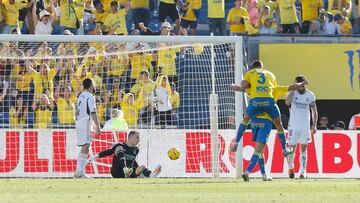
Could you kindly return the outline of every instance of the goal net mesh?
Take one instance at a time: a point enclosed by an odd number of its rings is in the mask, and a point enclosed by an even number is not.
[[[128,130],[140,130],[140,138],[138,163],[152,170],[159,164],[165,166],[162,177],[211,177],[211,161],[219,162],[220,173],[234,170],[233,154],[227,156],[224,162],[220,156],[214,158],[210,151],[210,144],[219,144],[220,154],[224,154],[221,140],[233,138],[235,126],[235,97],[229,86],[234,80],[234,70],[235,64],[234,43],[218,43],[214,44],[200,43],[139,43],[121,42],[115,43],[93,42],[33,42],[11,41],[0,43],[0,125],[3,129],[0,133],[0,176],[7,177],[72,177],[75,170],[77,154],[80,148],[76,146],[75,113],[76,96],[83,91],[82,82],[85,78],[92,78],[96,85],[97,114],[103,129],[100,136],[94,136],[90,155],[98,153],[110,147],[113,143],[126,141]],[[218,96],[216,126],[219,131],[229,134],[224,138],[212,139],[210,134],[211,118],[209,109],[209,99],[212,92],[212,79],[215,79],[215,92]],[[106,157],[87,164],[86,172],[94,177],[110,177],[111,157]],[[173,161],[167,157],[167,151],[173,147],[178,148],[181,154],[179,160]],[[212,78],[212,55],[214,59],[214,78]],[[220,165],[225,163],[225,169]]]

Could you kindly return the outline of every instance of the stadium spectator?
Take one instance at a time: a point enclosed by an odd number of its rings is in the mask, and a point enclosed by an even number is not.
[[[294,23],[294,33],[297,34],[301,34],[301,25],[298,23]]]
[[[104,22],[103,26],[104,28],[103,33],[105,33],[111,35],[115,34],[116,35],[126,35],[128,34],[125,17],[129,9],[129,6],[124,7],[124,8],[119,10],[119,6],[117,1],[112,1],[111,4],[111,11],[107,16]]]
[[[183,14],[181,16],[181,20],[180,24],[181,28],[186,29],[190,28],[191,30],[191,35],[197,35],[197,31],[199,14],[200,11],[199,10],[201,7],[201,1],[199,0],[189,1],[191,0],[185,0],[185,1],[182,7],[181,8]]]
[[[134,85],[131,89],[131,93],[135,95],[137,98],[141,97],[143,101],[142,100],[141,117],[141,121],[146,124],[151,122],[151,116],[153,108],[153,106],[152,102],[150,98],[152,97],[154,89],[155,89],[155,82],[151,80],[149,71],[143,70],[140,74],[140,76],[137,84]]]
[[[340,32],[340,28],[339,24],[336,23],[334,19],[334,15],[330,14],[332,13],[328,13],[325,15],[325,19],[324,28],[325,34],[331,35],[335,34],[339,34]]]
[[[328,11],[334,15],[336,14],[340,14],[345,16],[350,17],[351,10],[352,8],[352,4],[351,0],[328,0],[328,6],[327,11]]]
[[[329,126],[329,118],[326,116],[321,116],[319,120],[319,125],[317,127],[318,130],[327,130],[329,129],[328,124]]]
[[[106,63],[106,67],[108,67],[107,71],[108,75],[107,84],[107,89],[111,91],[112,89],[112,84],[115,78],[119,78],[119,82],[118,84],[120,87],[120,89],[125,89],[126,85],[126,75],[129,63],[128,54],[124,53],[125,49],[125,43],[121,43],[121,44],[117,46],[113,46],[106,52],[111,55],[107,58]]]
[[[94,64],[90,64],[90,68],[89,66],[90,72],[90,76],[91,78],[95,83],[97,90],[101,91],[100,92],[104,90],[103,87],[103,80],[99,73],[98,68],[98,66]]]
[[[157,121],[157,125],[160,125],[162,129],[163,128],[167,125],[172,125],[172,108],[170,100],[172,92],[171,89],[170,84],[166,75],[162,75],[160,76],[159,76],[156,82],[155,94],[157,111],[159,112],[159,118]]]
[[[176,85],[175,83],[171,83],[171,92],[170,101],[172,109],[172,120],[174,125],[177,125],[178,115],[178,111],[177,113],[179,106],[180,108],[180,96],[176,89]]]
[[[26,122],[28,115],[28,109],[24,104],[26,101],[23,100],[21,95],[17,95],[15,101],[16,102],[15,104],[11,104],[9,111],[9,116],[10,128],[22,128],[26,123]]]
[[[247,0],[246,3],[246,5],[244,7],[248,8],[247,9],[250,21],[250,23],[253,25],[251,26],[256,26],[258,17],[259,16],[259,12],[257,0]]]
[[[106,99],[105,99],[106,97],[104,93],[104,92],[97,91],[95,94],[97,113],[100,125],[103,126],[105,123],[106,119]]]
[[[180,25],[180,20],[177,8],[176,6],[177,0],[160,0],[159,11],[159,19],[160,23],[162,23],[166,22],[166,18],[168,17],[173,21],[171,22],[175,22],[176,26],[175,25],[176,31],[176,33],[179,33]]]
[[[270,15],[274,15],[276,7],[276,3],[274,1],[270,0],[259,0],[258,3],[258,8],[261,12],[261,9],[265,9],[263,8],[268,7],[269,9],[269,13]]]
[[[56,102],[57,108],[58,124],[63,128],[70,128],[75,126],[75,108],[76,96],[72,90],[70,86],[63,86],[57,89],[61,89],[60,92],[59,97],[55,99],[55,104]]]
[[[146,26],[142,23],[139,23],[139,26],[142,31],[143,31],[144,35],[157,35],[170,36],[171,34],[171,32],[170,32],[172,29],[171,24],[169,22],[166,22],[162,23],[162,24],[160,28],[160,32],[153,31],[153,30],[147,27],[144,27]],[[183,29],[185,29],[184,27]],[[134,31],[136,31],[135,29]]]
[[[126,121],[123,117],[123,113],[122,111],[117,109],[113,109],[111,115],[111,119],[107,121],[106,122],[103,128],[103,130],[124,130],[128,129],[128,126]]]
[[[131,0],[131,4],[133,19],[135,26],[135,28],[140,30],[139,23],[143,23],[147,28],[150,23],[151,19],[151,18],[149,6],[150,6],[150,0]]]
[[[354,117],[353,115],[349,123],[349,130],[360,130],[360,113],[359,114],[355,114]]]
[[[167,76],[169,81],[177,84],[178,78],[177,79],[176,60],[176,53],[180,51],[180,49],[178,48],[167,48],[167,44],[158,44],[158,48],[159,48],[157,55],[158,74],[162,74]]]
[[[12,82],[15,82],[16,88],[16,90],[18,94],[23,100],[23,104],[25,108],[28,108],[29,104],[30,106],[30,101],[32,101],[31,97],[30,92],[32,77],[29,71],[26,67],[26,62],[21,61],[13,67],[12,74],[13,72],[11,79]]]
[[[245,27],[243,19],[244,17],[248,17],[248,13],[246,8],[243,7],[243,0],[235,0],[235,6],[229,10],[229,12],[227,18],[227,23],[230,27],[230,35],[232,36],[236,35],[240,33],[245,33]]]
[[[9,83],[5,80],[1,83],[3,84],[2,91],[0,98],[0,103],[4,101],[7,95],[8,90],[9,86]],[[3,106],[5,105],[0,105]]]
[[[320,30],[320,22],[316,20],[312,21],[310,25],[309,34],[313,35],[317,35],[322,34]]]
[[[360,1],[356,0],[352,6],[352,10],[351,15],[352,17],[350,19],[352,23],[353,27],[353,34],[360,34],[360,7],[359,2]]]
[[[283,33],[295,33],[295,23],[298,23],[298,18],[296,14],[296,8],[295,4],[296,0],[277,0],[276,3],[278,11],[279,9],[280,17],[280,25],[281,23]]]
[[[89,0],[86,0],[85,3],[84,15],[83,17],[84,33],[85,35],[89,34],[89,32],[94,30],[96,25],[95,22],[96,17],[94,13],[95,11],[95,9],[93,5],[93,2]]]
[[[5,24],[3,28],[2,29],[2,33],[5,34],[10,34],[13,29],[19,29],[19,10],[23,9],[24,8],[29,8],[32,4],[32,2],[23,1],[17,0],[2,0],[1,3],[4,6],[5,10]]]
[[[263,25],[262,20],[262,14],[260,14],[260,17],[258,19],[258,24],[259,34],[276,34],[277,31],[275,25],[274,27],[275,20],[273,16],[268,16],[265,20]]]
[[[332,126],[333,128],[333,130],[345,130],[346,127],[344,122],[342,121],[336,121],[336,123]]]
[[[311,22],[315,20],[318,16],[319,10],[323,8],[323,0],[301,0],[302,10],[302,26],[301,33],[309,33],[310,27]]]
[[[133,49],[137,51],[134,53],[129,53],[128,57],[131,64],[131,87],[135,84],[139,77],[141,71],[145,70],[149,71],[150,70],[152,66],[151,62],[153,61],[153,57],[152,54],[145,51],[145,45],[141,43],[136,43],[138,44],[135,44]]]
[[[141,92],[136,100],[135,101],[135,96],[131,93],[129,93],[125,94],[123,101],[121,104],[121,108],[124,113],[124,118],[128,124],[130,128],[135,127],[137,126],[138,122],[138,120],[139,110],[143,108],[144,104],[142,96],[142,92]]]
[[[225,11],[225,0],[208,0],[208,16],[210,31],[210,33],[213,33],[214,35],[220,35],[225,36],[226,34],[226,30]],[[219,30],[219,33],[217,34],[217,30]]]
[[[35,113],[35,118],[36,116],[35,123],[35,127],[43,129],[44,128],[48,128],[49,126],[52,122],[52,114],[53,106],[48,97],[46,94],[41,94],[41,95],[40,99],[34,99],[34,101],[32,107],[32,108]]]
[[[103,24],[108,14],[104,8],[103,4],[99,1],[95,6],[95,11],[93,12],[95,16],[95,21],[96,23],[100,23]]]
[[[77,35],[78,34],[78,30],[80,27],[81,26],[75,8],[74,10],[75,5],[74,0],[60,0],[61,15],[60,20],[60,24],[62,31],[63,34],[65,35],[69,35],[69,34],[65,32],[67,30],[73,34]]]
[[[39,19],[36,13],[37,9],[36,7],[36,3],[34,3],[32,14],[35,30],[35,32],[33,32],[37,35],[42,34],[47,35],[51,35],[52,31],[52,26],[55,22],[56,16],[56,11],[52,0],[50,2],[51,12],[52,10],[51,17],[50,14],[47,10],[43,9],[39,14]]]
[[[339,24],[340,29],[340,33],[337,34],[348,35],[352,34],[352,26],[350,20],[346,17],[339,14],[336,14],[334,17],[334,21],[338,24]]]

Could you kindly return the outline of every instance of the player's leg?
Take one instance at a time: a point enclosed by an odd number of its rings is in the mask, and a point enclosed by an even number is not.
[[[245,181],[249,181],[249,175],[252,171],[256,165],[259,159],[259,157],[262,152],[264,148],[265,144],[258,142],[257,141],[255,148],[254,154],[252,156],[250,160],[250,162],[246,170],[242,176],[244,180]]]
[[[289,130],[289,137],[288,141],[289,147],[290,148],[294,151],[296,150],[296,146],[298,139],[298,131],[290,129]],[[294,158],[295,154],[294,153],[290,153],[292,154],[289,154],[287,158],[288,158],[289,176],[289,178],[293,179],[295,177],[294,164]]]
[[[154,172],[151,171],[144,166],[140,166],[135,169],[135,177],[137,177],[143,175],[144,177],[155,178],[158,176],[161,171],[161,166],[159,165],[154,171]]]
[[[245,115],[243,120],[241,122],[238,128],[235,140],[235,143],[231,150],[231,151],[236,152],[237,150],[238,143],[241,139],[247,127],[250,120],[250,117],[247,115]]]
[[[257,134],[256,138],[256,142],[266,144],[272,128],[272,122],[269,120],[263,119],[259,119],[260,123],[264,125],[262,126],[258,126]],[[265,164],[264,153],[264,149],[259,156],[258,165],[259,165],[262,176],[263,181],[272,181],[272,177],[271,177],[266,174]]]
[[[300,130],[300,135],[299,142],[301,145],[300,163],[300,169],[299,174],[300,172],[300,178],[306,178],[305,171],[306,171],[307,159],[307,149],[308,143],[312,142],[311,141],[310,132],[310,130],[302,130],[301,132]]]
[[[265,105],[263,108],[264,112],[268,113],[273,120],[275,126],[277,130],[277,134],[280,142],[281,142],[282,152],[283,150],[283,156],[285,157],[294,152],[290,149],[287,149],[286,146],[286,142],[285,131],[282,124],[280,115],[280,111],[276,103],[273,99],[270,98],[269,101],[268,105]]]
[[[85,167],[87,163],[87,161],[89,150],[90,144],[85,144],[81,146],[81,150],[78,156],[77,160],[75,176],[76,178],[85,177]]]

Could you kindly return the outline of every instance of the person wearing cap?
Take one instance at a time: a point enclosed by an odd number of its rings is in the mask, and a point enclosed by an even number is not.
[[[2,33],[5,34],[10,34],[11,32],[14,28],[19,29],[19,10],[30,7],[32,4],[32,2],[27,3],[27,1],[13,0],[2,0],[1,2],[5,9],[5,25],[2,29]]]
[[[230,27],[230,35],[233,36],[234,36],[240,33],[245,33],[245,26],[241,18],[246,17],[248,17],[248,13],[246,8],[243,7],[243,0],[235,0],[235,6],[229,10],[229,12],[227,18],[227,23]]]
[[[181,17],[180,27],[186,29],[190,28],[191,30],[191,35],[197,35],[198,17],[198,12],[196,12],[199,4],[201,9],[201,1],[199,0],[189,1],[191,0],[186,0],[181,8],[183,12],[183,14]]]
[[[279,9],[280,15],[280,24],[282,27],[283,33],[295,33],[294,25],[299,22],[296,13],[296,4],[295,6],[296,0],[277,0],[276,3],[278,11]]]
[[[35,30],[35,35],[51,35],[52,31],[52,26],[55,22],[56,16],[56,9],[55,9],[53,1],[50,1],[50,6],[52,13],[50,17],[50,13],[46,10],[45,9],[39,12],[39,19],[36,13],[37,9],[36,7],[36,3],[34,3],[32,14]],[[35,0],[32,1],[35,2]]]
[[[131,6],[134,24],[135,24],[135,28],[140,30],[139,23],[143,23],[147,28],[151,21],[150,4],[150,0],[131,0]]]
[[[259,34],[276,34],[277,30],[276,29],[275,22],[275,18],[270,14],[270,10],[269,6],[265,6],[260,12],[260,17],[259,15],[257,26],[258,24]]]
[[[348,35],[352,34],[352,26],[350,20],[346,17],[339,14],[337,14],[334,16],[334,20],[340,27],[340,33],[337,34],[341,34],[344,35]]]
[[[171,33],[172,27],[170,23],[169,22],[165,22],[161,24],[160,31],[158,32],[154,31],[150,28],[146,27],[145,26],[143,23],[139,23],[139,26],[142,31],[144,34],[145,35],[158,35],[169,36],[173,34]]]
[[[123,117],[123,110],[113,109],[111,113],[111,119],[107,121],[106,122],[103,128],[103,130],[124,130],[128,129],[128,125],[126,121]]]
[[[119,10],[119,6],[117,1],[112,1],[111,4],[111,11],[107,16],[104,22],[103,26],[104,28],[103,32],[104,34],[115,35],[127,35],[128,33],[126,24],[126,20],[125,18],[129,9],[129,5]]]
[[[311,144],[311,137],[315,134],[317,130],[317,126],[318,114],[316,104],[316,99],[314,93],[308,89],[304,86],[297,90],[291,91],[286,97],[285,101],[286,105],[290,106],[290,117],[288,127],[289,131],[288,146],[295,151],[297,143],[301,145],[300,163],[300,169],[299,171],[301,179],[306,177],[305,173],[307,161],[307,147],[310,142]],[[293,153],[288,156],[289,172],[289,177],[293,179],[295,175],[294,170],[294,155]],[[300,75],[295,78],[295,82],[301,82],[306,81],[305,76]],[[311,124],[312,119],[312,126]]]
[[[305,33],[305,34],[309,33],[310,27],[311,22],[315,20],[318,16],[319,10],[323,8],[324,7],[323,2],[323,0],[301,0],[302,12],[302,26],[301,33]]]
[[[342,121],[336,121],[336,123],[332,126],[333,128],[333,130],[345,130],[346,127],[344,122]]]

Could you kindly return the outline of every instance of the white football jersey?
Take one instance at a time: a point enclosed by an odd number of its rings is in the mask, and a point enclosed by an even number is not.
[[[78,121],[85,120],[89,120],[90,122],[91,114],[91,113],[96,112],[96,102],[95,98],[91,93],[87,91],[83,91],[78,97],[76,103],[76,120]]]
[[[291,103],[290,112],[290,116],[288,128],[294,130],[303,130],[310,129],[310,107],[312,107],[316,106],[316,102],[315,95],[311,91],[307,89],[304,94],[301,94],[297,91],[294,92],[293,99]]]

